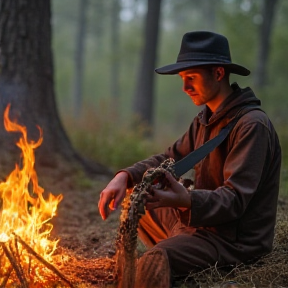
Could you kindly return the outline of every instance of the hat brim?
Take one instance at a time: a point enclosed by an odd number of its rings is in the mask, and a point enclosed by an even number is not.
[[[243,76],[248,76],[250,73],[250,71],[244,67],[237,64],[232,63],[228,63],[210,62],[209,63],[205,62],[197,62],[193,61],[195,62],[181,62],[168,65],[155,69],[155,72],[162,75],[174,75],[179,73],[179,72],[187,70],[194,67],[212,65],[223,66],[223,67],[228,69],[230,73],[237,74]]]

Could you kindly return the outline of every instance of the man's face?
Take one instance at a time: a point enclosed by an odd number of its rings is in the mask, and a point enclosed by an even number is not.
[[[188,70],[180,72],[179,74],[183,81],[183,91],[191,98],[195,105],[199,106],[206,104],[210,107],[211,103],[213,107],[213,102],[217,102],[217,98],[220,91],[220,87],[219,82],[217,79],[217,69],[223,67],[204,67],[202,68],[195,68]]]

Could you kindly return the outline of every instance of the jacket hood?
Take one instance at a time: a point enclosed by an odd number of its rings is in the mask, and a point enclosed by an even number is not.
[[[199,122],[204,125],[208,125],[222,118],[226,115],[231,112],[232,118],[240,108],[248,105],[261,107],[261,101],[256,97],[254,93],[250,87],[245,88],[241,89],[237,83],[234,83],[230,85],[233,90],[232,94],[225,100],[211,116],[211,112],[208,106],[207,106],[198,114]],[[210,115],[211,117],[207,116]]]

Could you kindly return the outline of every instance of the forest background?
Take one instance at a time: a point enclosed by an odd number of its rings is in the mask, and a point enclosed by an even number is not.
[[[250,69],[253,73],[248,77],[232,75],[231,82],[237,81],[241,87],[251,86],[278,131],[283,153],[280,194],[287,199],[279,199],[277,224],[273,252],[265,261],[265,270],[250,267],[235,277],[242,283],[259,282],[259,287],[269,286],[263,282],[287,287],[287,236],[288,156],[287,147],[288,135],[286,114],[288,103],[285,86],[288,73],[287,57],[288,45],[288,1],[283,0],[75,0],[0,0],[0,114],[23,126],[33,147],[43,130],[43,141],[35,152],[35,167],[41,187],[45,187],[44,198],[50,191],[63,197],[53,223],[53,235],[61,240],[58,247],[82,259],[66,264],[60,269],[65,275],[70,275],[75,281],[93,284],[108,280],[114,267],[96,272],[94,259],[115,255],[115,236],[119,227],[119,208],[106,221],[102,221],[97,206],[101,191],[119,168],[125,167],[154,153],[161,153],[185,132],[190,123],[202,107],[196,107],[182,90],[182,81],[178,75],[170,76],[156,75],[154,68],[175,62],[183,34],[189,31],[208,30],[224,34],[229,40],[233,61]],[[8,132],[4,121],[0,121],[0,149],[1,153],[0,178],[7,179],[7,175],[16,167],[25,168],[24,154],[15,144],[19,139],[19,129]],[[6,205],[7,199],[2,195],[15,195],[1,191],[0,210]],[[31,183],[25,180],[29,196],[35,197]],[[223,279],[213,279],[212,283],[222,283]],[[12,201],[7,201],[14,207],[21,207]],[[35,175],[32,168],[26,176]],[[27,201],[26,197],[16,197],[21,200]],[[14,187],[8,178],[7,183]],[[34,164],[33,156],[29,161]]]
[[[237,81],[241,87],[250,86],[255,92],[278,132],[283,152],[283,160],[281,178],[281,195],[288,195],[288,133],[287,120],[288,102],[286,85],[288,76],[287,54],[288,48],[288,2],[284,0],[177,0],[148,1],[140,0],[80,0],[76,1],[66,0],[52,0],[52,30],[56,99],[60,118],[74,146],[81,154],[111,168],[113,172],[155,153],[161,152],[183,134],[201,108],[195,106],[182,90],[182,84],[179,76],[158,76],[153,69],[176,61],[183,34],[189,31],[200,30],[208,30],[223,34],[229,39],[232,61],[248,68],[252,73],[247,77],[232,75],[231,82]],[[155,66],[150,72],[153,77],[152,86],[147,99],[151,99],[149,115],[135,104],[146,100],[140,100],[139,85],[145,50],[148,23],[152,23],[150,17],[157,17],[155,26],[158,31],[155,47],[151,47],[155,53]],[[157,15],[151,13],[153,3],[161,7]]]

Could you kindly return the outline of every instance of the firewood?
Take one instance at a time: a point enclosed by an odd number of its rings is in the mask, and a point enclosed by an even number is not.
[[[47,261],[41,256],[31,247],[23,240],[20,236],[13,232],[12,234],[16,237],[19,242],[27,251],[29,253],[32,255],[40,262],[46,267],[59,277],[62,280],[67,284],[68,284],[69,287],[74,288],[74,287],[70,281],[60,272],[57,268]]]
[[[11,252],[7,246],[6,248],[6,243],[2,242],[0,244],[1,245],[3,250],[11,264],[21,284],[21,288],[29,288],[27,280],[23,271],[20,267],[19,269],[19,264]]]

